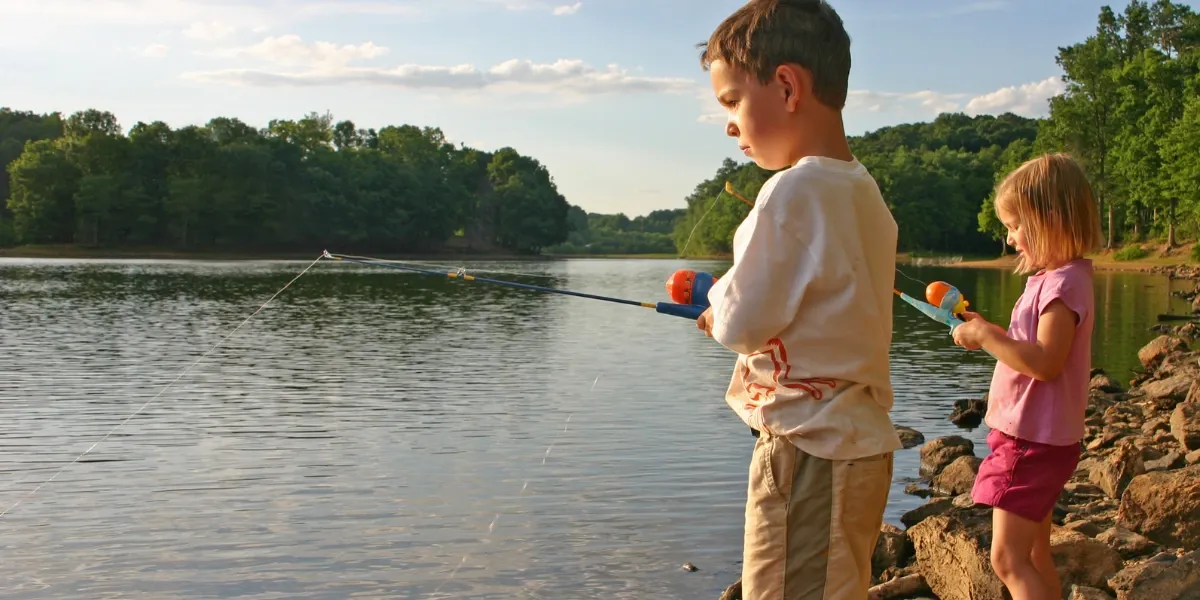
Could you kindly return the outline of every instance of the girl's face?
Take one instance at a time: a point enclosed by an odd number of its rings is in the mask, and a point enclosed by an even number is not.
[[[1005,208],[1001,207],[997,211],[999,217],[1001,221],[1006,228],[1007,234],[1006,240],[1007,244],[1015,249],[1020,257],[1032,262],[1033,257],[1029,256],[1025,238],[1024,230],[1018,216]]]

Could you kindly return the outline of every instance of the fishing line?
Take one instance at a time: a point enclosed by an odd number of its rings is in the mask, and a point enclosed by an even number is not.
[[[720,193],[718,193],[711,203],[709,207],[699,220],[695,224],[691,230],[683,248],[679,252],[680,256],[686,256],[687,249],[695,232],[699,226],[712,210],[715,206],[720,198]]]
[[[156,394],[108,432],[72,461],[58,470],[55,474],[37,486],[25,496],[17,500],[17,502],[0,513],[1,518],[55,479],[69,467],[73,465],[110,437],[115,431],[123,426],[158,398],[208,356],[236,333],[276,298],[327,255],[322,254],[273,295],[256,310],[247,317],[228,334],[215,344]]]
[[[659,313],[696,320],[704,310],[696,305],[667,302],[646,302],[587,293],[511,281],[479,277],[468,274],[465,268],[460,268],[455,271],[436,271],[392,263],[378,261],[369,257],[358,258],[347,255],[333,254],[326,251],[323,256],[335,261],[350,262],[400,270],[441,277],[493,284],[539,292],[559,294],[653,309]]]
[[[719,191],[706,211],[693,227],[684,246],[679,253],[682,257],[685,255],[693,235],[698,227],[713,209],[717,203],[721,196]],[[726,180],[724,191],[740,199],[753,208],[754,203],[735,191],[730,182]]]
[[[896,267],[895,271],[902,276],[906,278],[923,286],[929,285],[925,282],[915,278],[905,273],[900,269]]]
[[[566,432],[574,413],[569,413],[563,428],[555,437],[547,448],[540,463],[544,466],[549,458],[553,448],[558,442],[560,437]],[[431,598],[436,597],[442,587],[453,580],[459,571],[467,562],[469,557],[469,552],[462,557],[459,563],[451,573],[449,577],[436,587],[430,594]],[[488,527],[488,536],[490,537],[494,532],[495,527],[500,517],[501,513],[497,512]],[[528,488],[531,478],[526,478],[523,483],[521,490],[518,497],[523,496]],[[602,373],[595,378],[588,392],[589,395],[594,392],[595,387],[603,373]]]
[[[370,257],[366,256],[344,255],[339,255],[347,258],[351,258],[362,261],[372,261],[380,263],[385,263],[403,265],[410,265],[428,268],[445,268],[445,264],[437,263],[432,263],[404,260],[394,260]],[[510,275],[517,275],[527,277],[543,279],[555,279],[557,276],[549,274],[538,274],[521,271],[502,270],[468,269],[458,265],[455,269],[456,272],[471,273],[488,273]]]

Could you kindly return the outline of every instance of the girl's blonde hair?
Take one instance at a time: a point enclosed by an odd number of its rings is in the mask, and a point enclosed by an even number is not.
[[[1068,155],[1060,153],[1043,154],[1027,161],[1004,178],[997,188],[994,206],[998,217],[1001,210],[1018,217],[1028,252],[1018,260],[1017,272],[1025,274],[1050,264],[1060,264],[1081,257],[1102,247],[1103,241],[1097,204],[1090,184],[1082,167]]]

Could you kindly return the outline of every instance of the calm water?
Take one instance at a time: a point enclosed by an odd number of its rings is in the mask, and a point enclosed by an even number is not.
[[[303,262],[6,261],[0,267],[0,512],[18,505],[0,519],[0,588],[9,599],[42,598],[715,598],[738,572],[746,462],[754,439],[721,400],[734,357],[685,321],[633,307],[324,261],[164,393],[165,387],[305,266]],[[945,329],[897,301],[894,354],[895,420],[933,437],[962,432],[982,445],[984,431],[963,432],[946,421],[954,400],[983,394],[991,370],[986,358],[954,347]],[[665,300],[663,282],[676,267],[723,270],[719,262],[577,260],[551,262],[466,264],[467,269],[523,272],[492,276],[638,300]],[[1096,362],[1126,380],[1155,316],[1173,304],[1165,277],[1099,274],[1096,296],[1102,325],[1095,338]],[[983,314],[1005,323],[1022,281],[1000,271],[907,268],[913,278],[955,282]],[[916,449],[900,452],[888,520],[923,502],[900,491],[917,477]],[[143,410],[76,463],[71,462],[143,405]],[[900,288],[918,295],[923,286],[900,278]],[[61,470],[55,479],[30,497],[29,492]],[[688,560],[701,570],[680,570]]]

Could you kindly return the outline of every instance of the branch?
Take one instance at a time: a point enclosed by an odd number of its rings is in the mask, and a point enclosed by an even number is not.
[[[890,600],[909,597],[930,590],[920,573],[898,577],[889,581],[870,588],[868,592],[868,600]]]

